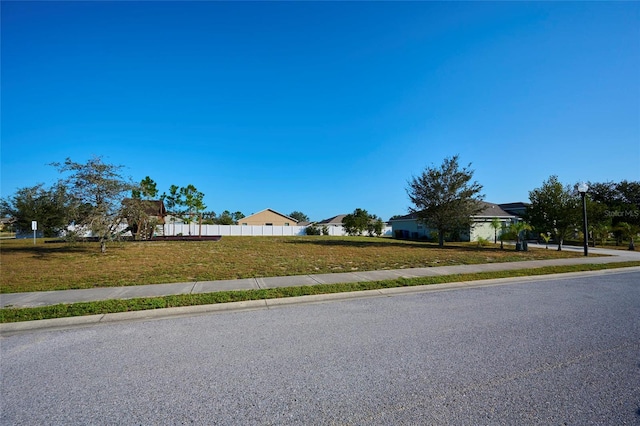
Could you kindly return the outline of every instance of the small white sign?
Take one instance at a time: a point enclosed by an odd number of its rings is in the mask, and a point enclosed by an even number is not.
[[[35,231],[37,230],[37,221],[32,221],[32,230]]]

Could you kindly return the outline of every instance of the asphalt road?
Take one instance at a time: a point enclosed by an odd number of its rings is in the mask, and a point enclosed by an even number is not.
[[[29,332],[1,338],[1,425],[175,424],[457,424],[576,424],[640,424],[640,272],[616,272],[595,276],[322,303],[286,306],[270,309],[108,324],[66,330]]]

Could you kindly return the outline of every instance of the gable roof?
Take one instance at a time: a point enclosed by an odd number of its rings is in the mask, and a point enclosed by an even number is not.
[[[512,218],[515,216],[503,210],[498,204],[496,204],[482,201],[481,203],[483,210],[478,214],[474,216],[479,218],[486,217]]]
[[[337,215],[327,219],[317,222],[317,224],[322,225],[342,225],[344,217],[347,215],[345,214],[340,214],[342,215]]]
[[[529,205],[529,203],[521,202],[514,202],[510,203],[503,203],[499,204],[500,207],[504,209],[519,208],[527,208]]]
[[[417,213],[411,213],[409,214],[395,217],[390,219],[389,222],[391,222],[399,220],[414,220],[418,218]]]
[[[499,204],[500,207],[507,212],[517,216],[523,215],[526,211],[529,205],[529,203],[519,202],[514,202],[512,203],[507,203]]]
[[[144,213],[150,216],[164,217],[167,214],[164,204],[162,200],[144,200],[133,198],[126,198],[121,202],[125,205],[136,203],[142,204]]]
[[[283,214],[272,209],[268,208],[255,213],[254,213],[243,218],[241,221],[251,217],[268,211],[273,213],[297,224],[298,220],[289,216]]]
[[[515,216],[503,210],[498,204],[481,201],[480,202],[482,209],[479,214],[472,216],[475,218],[491,218],[495,217],[508,219],[509,218],[514,218]],[[418,219],[418,213],[411,213],[406,215],[397,217],[389,221],[406,220],[414,220]]]

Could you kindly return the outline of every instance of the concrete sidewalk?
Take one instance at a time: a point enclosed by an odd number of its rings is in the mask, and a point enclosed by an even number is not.
[[[420,277],[466,273],[489,272],[565,265],[611,263],[640,260],[640,252],[589,248],[590,253],[606,256],[514,262],[448,266],[421,268],[322,274],[212,281],[116,287],[38,292],[0,294],[0,308],[11,307],[31,307],[115,299],[125,299],[174,295],[208,293],[219,291],[259,289],[325,284],[376,281],[391,279]],[[582,247],[563,247],[568,251],[582,251]]]

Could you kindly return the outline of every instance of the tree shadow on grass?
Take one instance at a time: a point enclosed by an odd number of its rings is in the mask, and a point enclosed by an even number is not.
[[[437,243],[423,241],[397,240],[392,239],[384,240],[372,237],[370,242],[363,238],[359,238],[349,239],[348,237],[342,238],[331,237],[326,239],[316,239],[312,238],[300,239],[291,239],[286,242],[290,244],[317,245],[331,247],[360,247],[364,248],[371,247],[381,247],[385,248],[389,247],[448,250],[476,252],[505,252],[498,247],[480,247],[476,245],[468,245],[464,243],[454,243],[446,244],[440,248]]]
[[[41,243],[36,245],[4,246],[0,249],[0,252],[4,255],[21,253],[30,254],[37,258],[45,258],[58,253],[72,254],[76,253],[80,254],[95,253],[95,247],[89,247],[87,246],[83,247],[79,245],[66,243],[60,244],[43,244]]]

